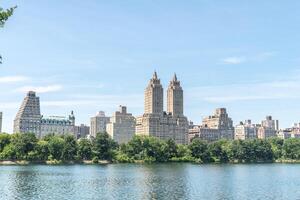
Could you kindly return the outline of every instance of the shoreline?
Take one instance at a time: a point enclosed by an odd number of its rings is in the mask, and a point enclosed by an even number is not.
[[[165,163],[173,164],[186,163],[202,165],[216,165],[233,164],[231,165],[240,164],[300,164],[300,160],[296,160],[295,160],[284,159],[266,162],[229,162],[225,163],[219,162],[204,163],[192,162],[193,161],[187,162],[178,162],[174,161],[168,162],[147,162],[138,160],[133,162],[116,162],[104,160],[101,160],[96,163],[91,160],[77,161],[59,161],[55,160],[49,161],[36,161],[16,160],[4,160],[0,161],[0,166],[15,166],[36,165],[86,165],[98,165],[119,164],[149,164],[147,165],[156,164],[167,164]]]

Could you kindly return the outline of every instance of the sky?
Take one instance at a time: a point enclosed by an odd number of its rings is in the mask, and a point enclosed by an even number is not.
[[[215,108],[226,107],[229,115],[235,123],[249,119],[258,124],[268,114],[279,120],[280,128],[290,127],[294,122],[299,122],[300,108],[300,33],[300,1],[253,0],[249,1],[229,0],[225,1],[211,0],[168,1],[152,0],[115,0],[111,1],[89,0],[70,0],[66,1],[50,0],[39,1],[29,0],[0,1],[1,7],[18,6],[13,16],[0,31],[0,53],[3,58],[3,63],[0,67],[0,111],[3,111],[3,131],[12,132],[14,118],[22,101],[28,90],[35,90],[40,98],[42,114],[46,116],[55,115],[67,116],[74,109],[77,124],[89,124],[89,120],[97,111],[104,110],[109,117],[121,105],[125,105],[134,116],[143,115],[144,90],[155,69],[162,82],[165,91],[175,71],[184,89],[184,103],[185,115],[196,124],[200,124],[203,117],[213,114]]]

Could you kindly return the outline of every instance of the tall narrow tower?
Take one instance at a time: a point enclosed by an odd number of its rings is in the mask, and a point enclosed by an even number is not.
[[[170,82],[167,93],[167,112],[172,114],[172,115],[176,117],[183,116],[183,91],[181,86],[180,85],[180,81],[177,80],[177,77],[175,73],[174,76],[172,80]]]
[[[160,79],[158,79],[157,74],[158,73],[154,72],[153,76],[145,90],[145,100],[144,105],[145,109],[145,113],[160,114],[164,113],[163,112],[163,88],[160,82]]]
[[[35,133],[37,137],[38,136],[39,136],[41,128],[41,119],[42,117],[40,113],[40,104],[39,97],[37,97],[35,92],[31,91],[29,91],[23,101],[14,121],[14,133]]]

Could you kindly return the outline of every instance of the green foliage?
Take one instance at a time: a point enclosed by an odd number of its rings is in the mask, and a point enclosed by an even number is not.
[[[11,135],[4,133],[0,133],[0,152],[3,151],[4,147],[9,144],[11,139]]]
[[[36,159],[42,161],[43,161],[47,160],[50,154],[48,142],[49,141],[41,140],[37,143],[35,150],[37,154],[37,155]]]
[[[9,17],[13,15],[14,11],[17,7],[18,6],[16,6],[5,10],[4,9],[0,7],[0,28],[2,28],[7,20],[8,20]],[[0,64],[2,64],[2,57],[0,54]]]
[[[128,154],[121,152],[123,151],[119,151],[116,153],[115,160],[116,161],[120,163],[131,163],[135,161],[127,155]]]
[[[118,147],[118,146],[116,142],[111,139],[107,133],[98,133],[92,143],[93,145],[93,154],[101,160],[107,160],[111,161],[113,159],[114,151],[112,151]]]
[[[211,155],[208,148],[208,143],[205,141],[197,139],[194,139],[190,145],[189,146],[190,151],[191,149],[191,153],[194,158],[199,159],[203,162],[206,163],[211,161],[212,159]]]
[[[52,159],[61,160],[62,158],[64,147],[64,139],[58,136],[54,136],[50,138],[48,142],[49,154],[49,159],[52,160]]]
[[[9,18],[9,17],[13,15],[14,11],[17,7],[16,6],[5,10],[4,9],[0,7],[0,27],[4,25],[5,23]]]
[[[225,163],[229,161],[228,154],[227,155],[228,149],[227,151],[229,143],[227,140],[218,140],[220,141],[213,142],[209,144],[208,149],[209,147],[209,152],[211,152],[212,159],[216,162],[218,162]]]
[[[5,146],[3,150],[0,154],[0,159],[5,160],[15,160],[16,158],[16,150],[14,145],[13,144],[9,144]]]
[[[86,139],[80,139],[78,143],[78,151],[77,153],[80,159],[85,160],[90,160],[92,157],[92,142],[91,144],[90,140]]]
[[[101,160],[107,160],[121,163],[142,162],[185,162],[208,163],[216,162],[218,163],[237,162],[241,163],[256,162],[272,162],[275,160],[288,160],[295,161],[300,160],[300,138],[292,138],[285,140],[277,138],[270,138],[266,140],[257,139],[247,140],[221,140],[209,143],[195,138],[189,145],[176,144],[173,140],[160,140],[154,137],[139,136],[135,136],[129,143],[118,146],[117,143],[112,140],[107,133],[99,133],[94,140],[82,139],[77,141],[75,137],[71,135],[60,136],[54,135],[49,135],[38,141],[34,134],[27,133],[25,134],[0,134],[0,160],[17,160],[40,161],[46,161],[51,164],[61,163],[65,161],[86,160],[92,160],[97,163]]]
[[[75,160],[75,156],[77,155],[77,143],[75,137],[71,135],[67,135],[64,137],[64,141],[62,155],[62,160],[66,161],[70,161]]]
[[[284,140],[276,137],[271,137],[273,138],[269,138],[268,141],[271,145],[272,150],[274,155],[274,159],[280,159],[282,156],[282,151]]]
[[[295,159],[299,160],[300,158],[300,139],[298,138],[288,138],[290,139],[286,139],[283,144],[283,157],[286,159]]]
[[[19,160],[26,159],[27,153],[34,150],[37,142],[37,139],[33,133],[27,133],[23,134],[13,134],[11,138],[11,143],[14,147],[16,155],[16,159],[21,159]]]

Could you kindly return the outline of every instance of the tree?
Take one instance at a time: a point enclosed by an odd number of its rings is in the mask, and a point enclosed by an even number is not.
[[[283,154],[284,158],[291,159],[300,159],[300,139],[296,138],[289,138],[284,141],[283,148]]]
[[[13,15],[14,11],[17,7],[18,6],[16,6],[5,10],[4,9],[0,7],[0,27],[3,27],[5,23],[8,19],[10,17]]]
[[[52,159],[61,160],[62,158],[62,154],[64,147],[64,139],[58,136],[54,136],[50,138],[48,144],[49,151],[49,155],[50,159]]]
[[[4,9],[0,7],[0,28],[4,26],[5,23],[8,19],[10,17],[13,15],[14,11],[17,7],[18,6],[16,6],[5,10]],[[2,64],[2,57],[0,54],[0,64]]]
[[[37,159],[41,161],[44,161],[48,159],[49,155],[50,155],[48,142],[44,140],[40,140],[39,142],[38,140],[35,150],[37,155]]]
[[[223,162],[228,162],[229,160],[227,153],[226,148],[228,145],[228,141],[226,140],[221,140],[213,142],[208,145],[209,151],[210,153],[211,151],[211,156],[213,157],[214,161],[220,162],[225,163]]]
[[[5,146],[9,144],[11,139],[11,135],[5,133],[1,133],[0,136],[0,152],[2,152]]]
[[[62,160],[70,161],[75,160],[75,157],[77,153],[77,143],[75,137],[72,135],[68,135],[64,136],[64,145],[62,153]]]
[[[117,148],[117,143],[111,139],[107,133],[97,133],[97,134],[94,140],[93,141],[93,153],[98,159],[103,160],[112,160],[113,156],[113,150]]]
[[[203,162],[206,163],[211,161],[212,159],[210,153],[208,149],[208,145],[207,142],[199,139],[194,139],[190,145],[189,146],[190,151],[191,149],[191,153],[193,157],[199,159]]]
[[[92,145],[90,141],[91,140],[85,139],[80,139],[78,143],[78,154],[79,158],[80,158],[84,160],[91,160],[92,158]]]
[[[16,151],[16,158],[19,159],[26,159],[27,153],[34,150],[37,142],[37,139],[33,133],[25,133],[23,134],[13,134],[11,138],[11,142],[14,147],[14,148]]]
[[[276,159],[278,159],[282,157],[282,150],[284,142],[284,140],[280,138],[276,137],[272,137],[267,140],[271,145],[275,160]]]

